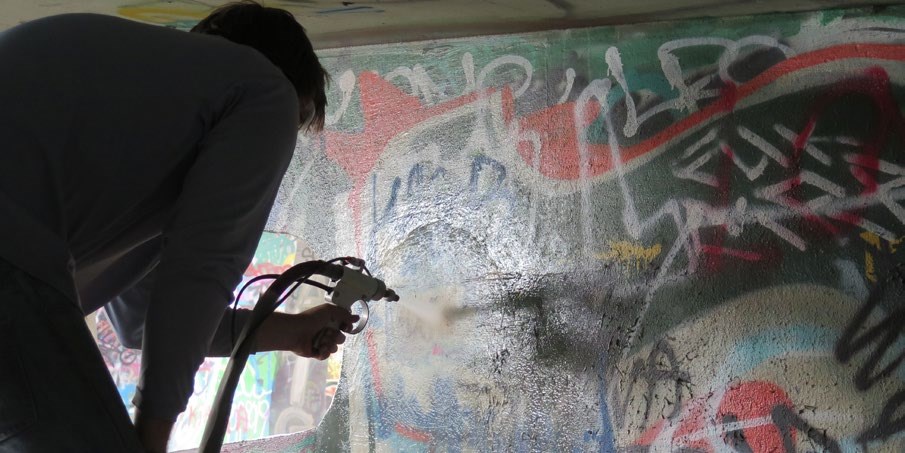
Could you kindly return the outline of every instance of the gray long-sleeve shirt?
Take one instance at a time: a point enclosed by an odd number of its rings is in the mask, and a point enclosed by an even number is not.
[[[133,286],[153,268],[155,277],[144,304],[119,306],[120,326],[143,327],[143,370],[135,401],[144,414],[172,420],[183,410],[192,391],[194,374],[205,356],[234,290],[251,258],[295,146],[298,124],[298,103],[295,90],[283,74],[256,50],[216,37],[193,34],[97,15],[78,14],[52,17],[31,22],[0,33],[0,256],[63,293],[90,313]]]

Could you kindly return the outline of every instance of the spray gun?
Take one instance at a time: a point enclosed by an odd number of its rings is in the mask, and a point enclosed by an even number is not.
[[[342,308],[351,313],[355,305],[359,304],[361,310],[358,323],[347,334],[359,334],[365,327],[369,318],[369,301],[385,300],[390,301],[398,301],[399,297],[392,289],[388,289],[384,282],[371,276],[363,260],[356,258],[346,257],[341,259],[345,264],[342,268],[342,275],[338,280],[333,280],[334,284],[324,297],[327,302]],[[327,330],[323,328],[315,337],[313,343],[315,355],[319,355]],[[337,324],[328,326],[336,330],[341,327]]]
[[[295,265],[280,275],[259,276],[247,282],[236,298],[237,302],[245,288],[258,280],[268,278],[274,280],[255,305],[252,315],[243,328],[234,346],[203,434],[199,451],[206,453],[219,452],[226,432],[233,397],[241,373],[251,352],[252,340],[257,329],[268,316],[301,284],[305,283],[325,290],[327,302],[340,307],[351,313],[354,305],[360,302],[362,310],[359,321],[348,334],[356,334],[362,331],[367,323],[369,315],[368,302],[378,300],[399,301],[399,296],[382,281],[372,276],[361,258],[343,257],[327,261],[310,261]],[[313,349],[316,355],[322,347],[327,329],[322,329],[313,340]],[[329,278],[333,286],[328,286],[309,280],[312,275],[321,275]],[[327,326],[340,331],[340,326],[336,324]]]

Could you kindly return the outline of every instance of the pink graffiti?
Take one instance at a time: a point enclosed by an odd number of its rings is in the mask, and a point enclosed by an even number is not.
[[[432,440],[432,436],[428,433],[421,430],[398,423],[395,426],[395,431],[404,437],[415,441],[421,443],[425,444],[429,444]]]
[[[698,398],[689,402],[683,412],[680,420],[672,422],[678,424],[667,441],[672,449],[683,447],[704,452],[712,452],[719,451],[712,445],[724,442],[723,438],[733,433],[740,434],[753,453],[765,453],[784,451],[783,432],[772,421],[772,414],[777,406],[793,409],[793,403],[785,391],[776,384],[762,381],[746,381],[731,387],[725,392],[716,409],[716,419],[710,419],[708,398]],[[661,437],[670,424],[669,420],[661,420],[638,438],[634,445],[643,446],[653,446],[662,441]],[[796,441],[797,434],[793,429],[790,433],[792,443]]]
[[[280,274],[289,269],[292,265],[279,265],[268,262],[264,262],[257,265],[253,264],[248,267],[244,274],[247,277],[254,277],[267,274]]]

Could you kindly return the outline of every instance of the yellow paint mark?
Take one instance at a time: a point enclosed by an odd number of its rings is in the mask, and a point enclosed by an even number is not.
[[[596,258],[609,261],[615,261],[641,269],[649,265],[660,255],[662,248],[659,243],[650,247],[646,247],[626,241],[619,241],[617,242],[609,242],[610,250],[606,252],[597,254]]]
[[[905,242],[905,237],[903,237],[889,242],[889,246],[891,254],[892,253],[896,253],[898,246]]]
[[[212,10],[212,8],[204,5],[178,2],[152,2],[146,4],[131,6],[123,6],[118,9],[118,14],[123,17],[152,24],[187,27],[191,23],[199,21],[207,16]]]
[[[282,264],[287,265],[294,265],[295,263],[296,257],[296,253],[290,253],[286,258]]]
[[[879,236],[872,232],[864,231],[860,236],[863,240],[869,244],[874,246],[877,250],[881,250],[881,240]]]
[[[867,279],[872,282],[876,283],[877,279],[875,271],[874,258],[870,252],[865,251],[865,274]]]

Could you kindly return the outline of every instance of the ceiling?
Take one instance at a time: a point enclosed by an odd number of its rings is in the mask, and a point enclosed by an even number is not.
[[[518,32],[695,17],[735,15],[783,11],[815,10],[841,6],[902,3],[902,1],[874,0],[571,0],[383,0],[361,1],[305,0],[265,0],[264,4],[292,11],[309,32],[310,37],[317,48],[329,48],[356,45]],[[0,0],[0,30],[40,17],[69,12],[92,12],[120,16],[149,23],[187,29],[215,7],[229,2],[225,0],[190,0],[158,1],[136,0]]]

